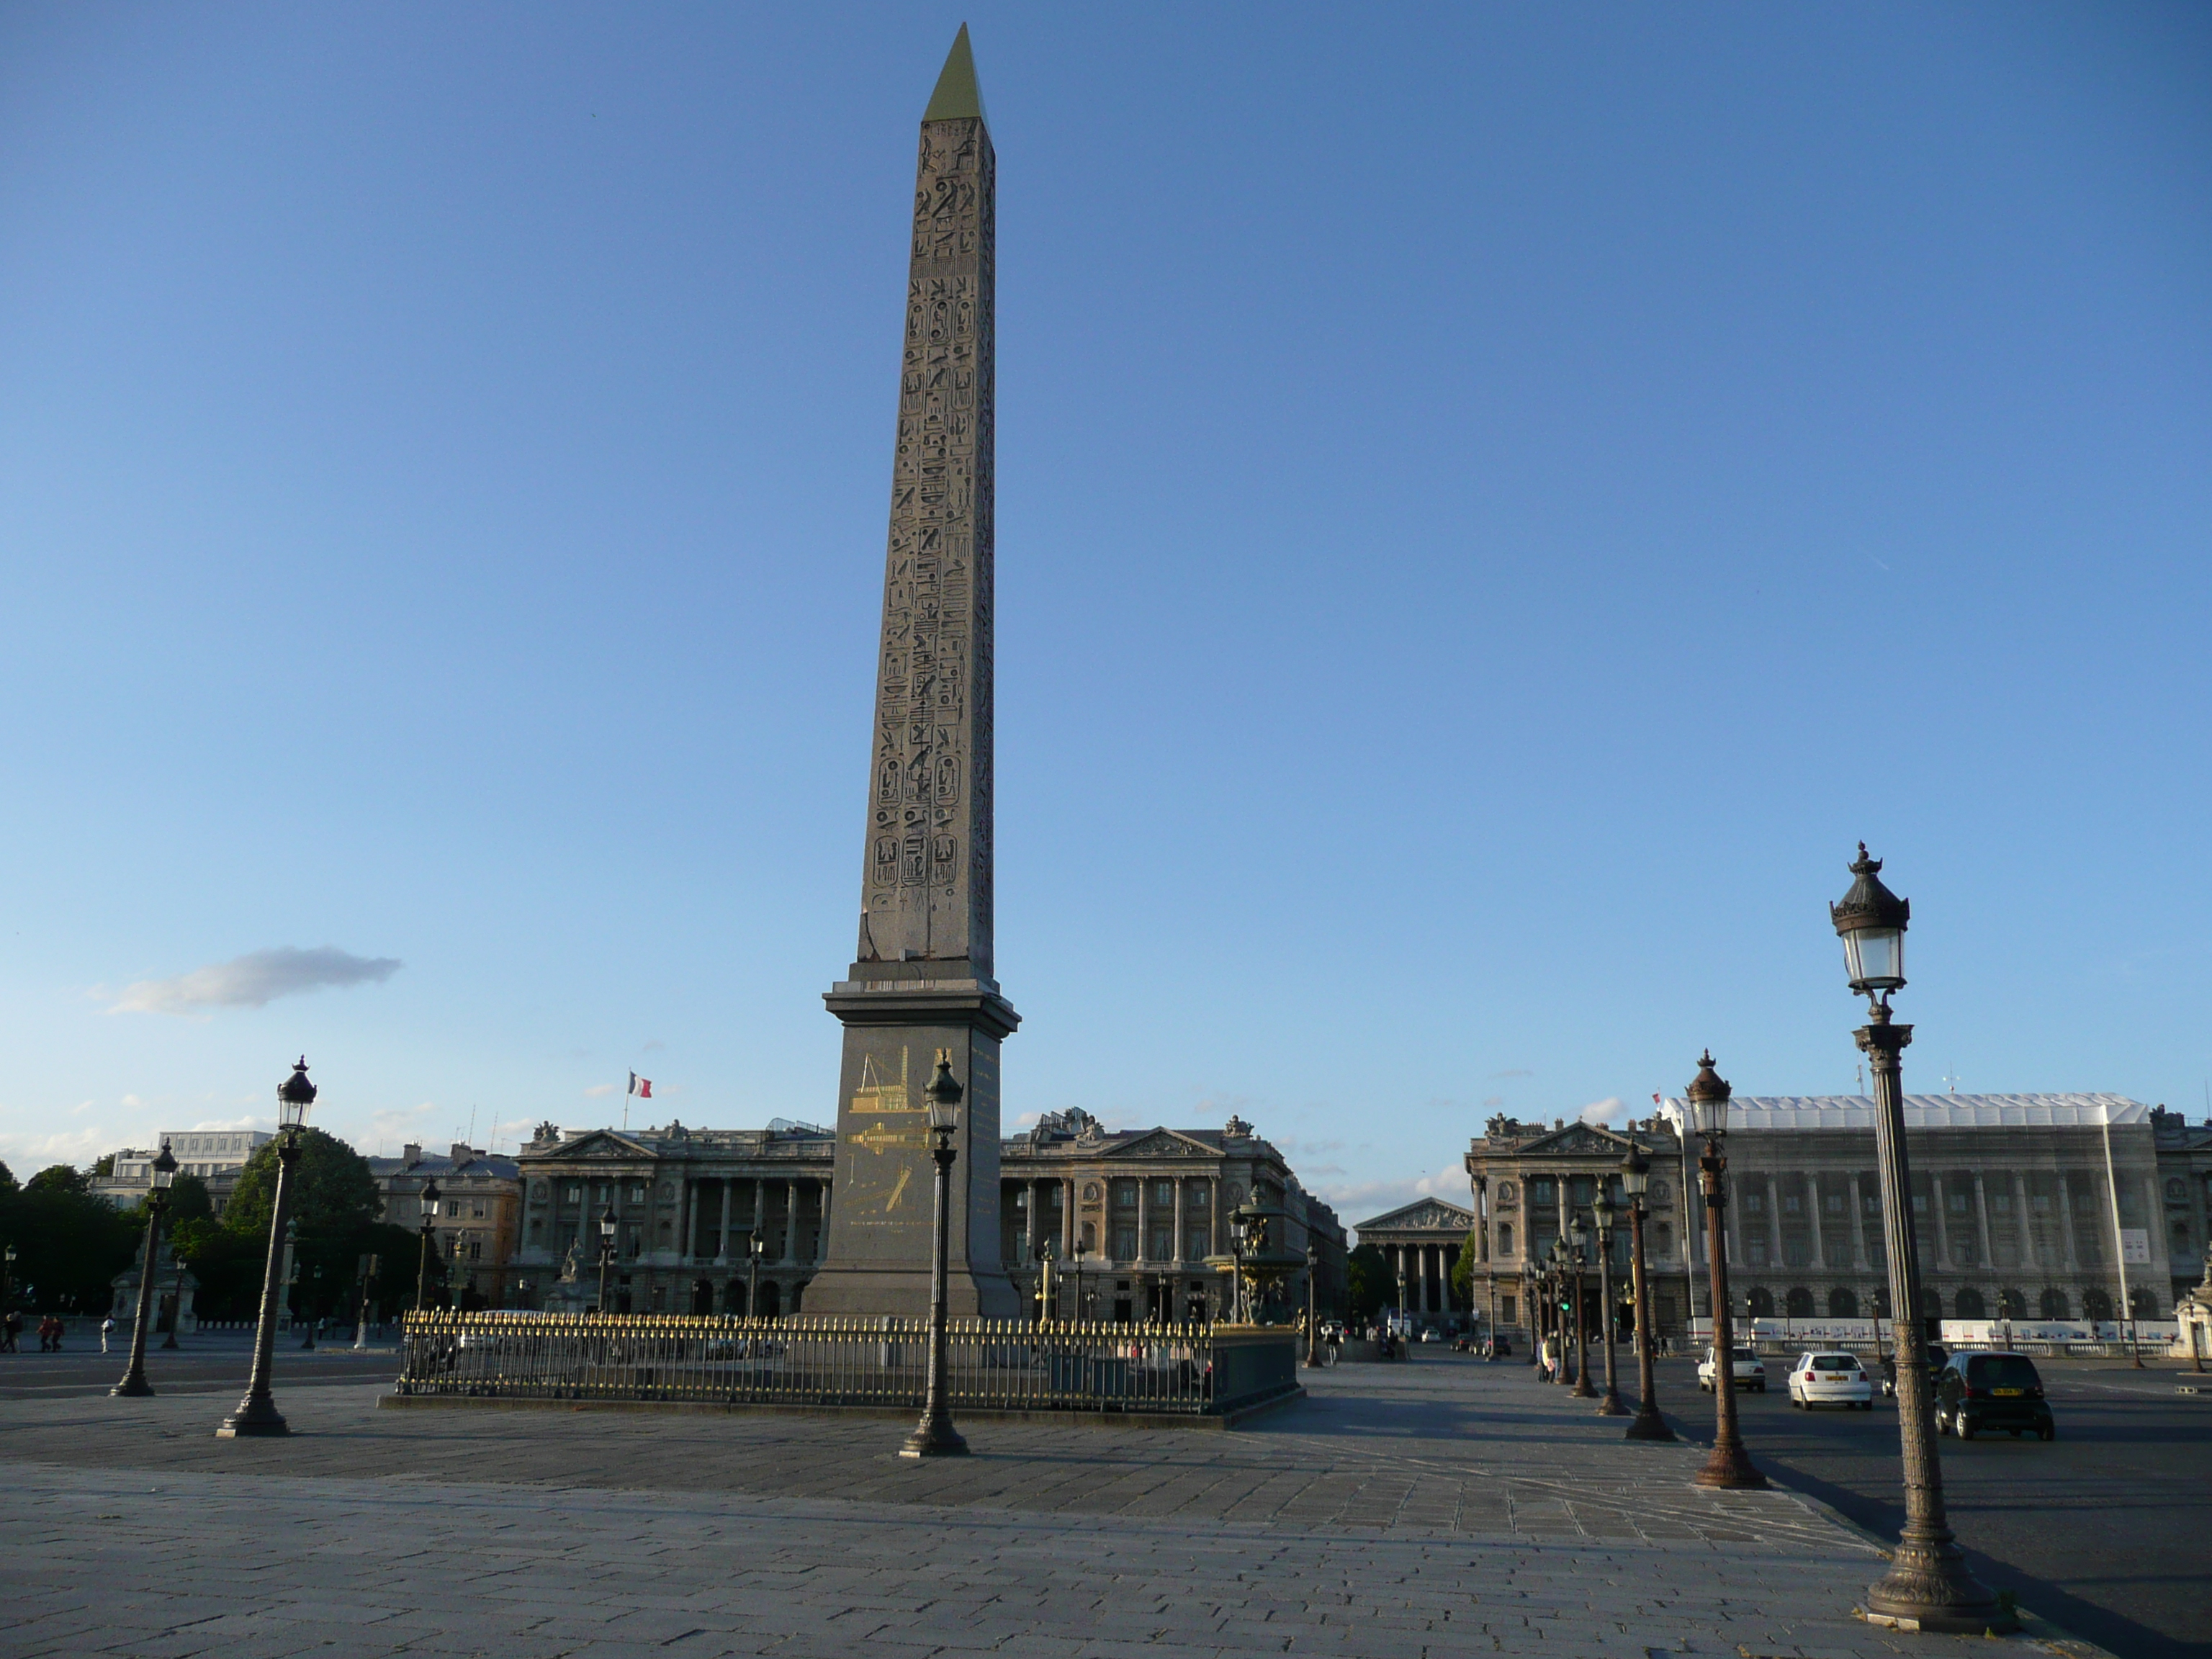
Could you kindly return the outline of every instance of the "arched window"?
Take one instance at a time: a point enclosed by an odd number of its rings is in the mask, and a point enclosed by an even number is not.
[[[1956,1317],[1961,1320],[1981,1320],[1987,1317],[1986,1307],[1983,1296],[1978,1290],[1969,1287],[1959,1291],[1955,1298]]]
[[[779,1286],[771,1280],[760,1285],[758,1316],[763,1318],[775,1318],[781,1315],[781,1298]]]
[[[2083,1306],[2085,1317],[2094,1322],[2110,1321],[2113,1316],[2113,1304],[2111,1294],[2101,1287],[2095,1287],[2083,1291]]]
[[[1999,1317],[2008,1320],[2023,1319],[2027,1317],[2027,1302],[2022,1291],[2014,1288],[2005,1288],[1998,1292]]]
[[[2039,1316],[2045,1320],[2063,1321],[2071,1317],[2069,1301],[2064,1291],[2054,1287],[2044,1289],[2039,1298]]]
[[[1762,1286],[1754,1286],[1747,1293],[1747,1304],[1751,1318],[1772,1318],[1775,1315],[1774,1299],[1771,1291]]]
[[[725,1311],[732,1316],[743,1316],[746,1311],[746,1283],[741,1279],[734,1279],[726,1285],[725,1294]]]
[[[1793,1318],[1808,1318],[1814,1316],[1815,1309],[1814,1295],[1808,1287],[1797,1286],[1788,1290],[1785,1299],[1785,1307],[1790,1316]]]
[[[1846,1287],[1838,1286],[1832,1289],[1828,1297],[1828,1313],[1831,1317],[1841,1319],[1856,1318],[1858,1310],[1857,1300],[1853,1292]]]
[[[1941,1295],[1933,1290],[1925,1290],[1923,1312],[1924,1317],[1940,1320],[1943,1316]]]
[[[2129,1295],[2130,1316],[2139,1320],[2159,1317],[2156,1299],[2153,1291],[2147,1287],[2131,1287]]]
[[[1886,1319],[1892,1316],[1888,1288],[1885,1285],[1875,1288],[1871,1297],[1871,1315],[1877,1319]]]

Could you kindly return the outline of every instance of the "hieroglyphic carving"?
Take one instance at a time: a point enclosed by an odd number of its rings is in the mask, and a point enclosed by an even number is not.
[[[993,416],[994,155],[981,120],[969,118],[924,123],[920,148],[885,578],[860,959],[967,958],[987,977],[992,971]]]

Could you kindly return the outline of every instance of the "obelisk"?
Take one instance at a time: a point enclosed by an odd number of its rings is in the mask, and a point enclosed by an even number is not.
[[[868,793],[857,960],[823,1000],[844,1027],[832,1209],[823,1266],[805,1295],[807,1312],[926,1314],[928,1304],[933,1210],[925,1087],[944,1049],[963,1090],[950,1215],[951,1308],[956,1315],[1013,1317],[1018,1302],[1000,1260],[1000,1044],[1019,1021],[993,975],[993,430],[994,160],[964,24],[957,37],[921,124]]]

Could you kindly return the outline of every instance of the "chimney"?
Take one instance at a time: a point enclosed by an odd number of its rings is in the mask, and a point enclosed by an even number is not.
[[[403,1164],[410,1166],[420,1162],[422,1156],[422,1149],[420,1144],[410,1142],[403,1146]]]
[[[456,1167],[467,1163],[477,1155],[474,1150],[464,1143],[457,1142],[451,1144],[449,1150],[450,1159]]]

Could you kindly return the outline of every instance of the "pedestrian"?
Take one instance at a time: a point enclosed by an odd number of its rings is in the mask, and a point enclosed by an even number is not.
[[[112,1313],[103,1319],[100,1328],[101,1353],[109,1353],[110,1340],[116,1328],[116,1322]]]
[[[18,1341],[22,1324],[20,1314],[11,1310],[7,1312],[3,1319],[0,1319],[0,1351],[19,1352]]]

